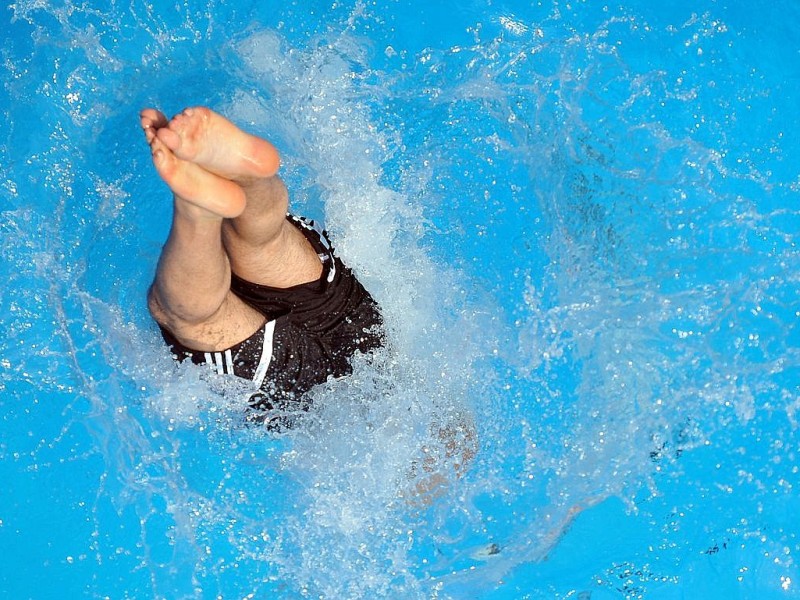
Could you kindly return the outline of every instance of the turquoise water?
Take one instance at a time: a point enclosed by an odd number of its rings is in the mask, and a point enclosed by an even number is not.
[[[147,4],[17,2],[2,11],[0,190],[3,274],[0,356],[0,545],[0,590],[6,598],[33,598],[790,598],[798,595],[798,407],[800,403],[798,252],[800,13],[789,1],[740,7],[709,1],[657,7],[636,3],[346,2]],[[297,429],[279,438],[243,424],[236,389],[200,370],[171,364],[142,302],[171,219],[168,193],[154,175],[138,126],[138,109],[155,104],[171,114],[192,103],[209,105],[280,146],[295,211],[325,221],[338,250],[385,307],[391,346],[372,360],[359,360],[353,377],[314,390],[315,407]],[[474,422],[479,449],[467,472],[426,505],[414,500],[415,465],[426,455],[451,472],[437,428],[466,419]]]

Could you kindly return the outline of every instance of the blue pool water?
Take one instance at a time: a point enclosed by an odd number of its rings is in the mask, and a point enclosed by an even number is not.
[[[0,593],[9,598],[479,598],[493,599],[790,598],[799,596],[800,254],[797,247],[800,222],[800,37],[800,8],[788,1],[742,5],[705,0],[659,7],[651,3],[419,1],[107,3],[18,1],[2,9],[0,216],[3,279],[0,348]],[[314,408],[295,430],[278,437],[243,424],[236,389],[198,369],[172,365],[142,303],[169,225],[171,205],[138,131],[138,109],[152,104],[172,113],[192,104],[207,104],[280,146],[294,211],[325,220],[339,252],[384,306],[391,346],[370,360],[358,360],[352,377],[313,390]],[[468,470],[427,504],[415,500],[416,465],[425,455],[451,473],[438,428],[473,421],[479,449]]]

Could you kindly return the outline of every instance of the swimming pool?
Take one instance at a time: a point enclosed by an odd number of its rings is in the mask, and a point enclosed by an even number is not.
[[[740,8],[708,0],[657,8],[641,3],[345,1],[341,2],[75,3],[18,2],[3,10],[0,195],[3,260],[0,432],[0,546],[4,551],[0,588],[5,597],[190,598],[786,598],[798,595],[798,419],[800,372],[798,201],[799,9],[787,1]],[[154,104],[169,112],[202,102],[277,142],[296,211],[325,221],[338,249],[385,308],[392,349],[357,364],[353,377],[314,390],[315,408],[296,430],[279,438],[243,424],[234,389],[196,369],[173,367],[142,304],[169,223],[171,203],[154,175],[138,127],[138,109]],[[413,500],[413,465],[427,452],[446,464],[435,429],[467,414],[474,420],[480,448],[467,473],[426,506]]]

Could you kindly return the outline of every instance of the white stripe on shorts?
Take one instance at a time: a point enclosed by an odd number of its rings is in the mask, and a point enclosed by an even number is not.
[[[266,323],[264,327],[264,337],[261,356],[253,378],[253,380],[260,388],[265,378],[272,356],[274,332],[276,323],[274,320]]]

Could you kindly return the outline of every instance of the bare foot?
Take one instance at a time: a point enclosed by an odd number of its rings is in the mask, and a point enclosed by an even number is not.
[[[212,216],[223,218],[235,218],[242,213],[246,205],[245,193],[241,187],[234,182],[214,174],[193,163],[180,159],[167,147],[162,143],[157,132],[164,127],[167,121],[163,114],[152,109],[147,109],[141,112],[141,122],[146,138],[150,144],[153,163],[160,177],[166,182],[177,198],[202,209]]]
[[[234,181],[270,177],[276,174],[280,163],[279,154],[272,144],[263,139],[246,133],[225,118],[205,107],[186,108],[171,120],[166,127],[156,128],[158,138],[180,159],[194,163],[215,174]]]

